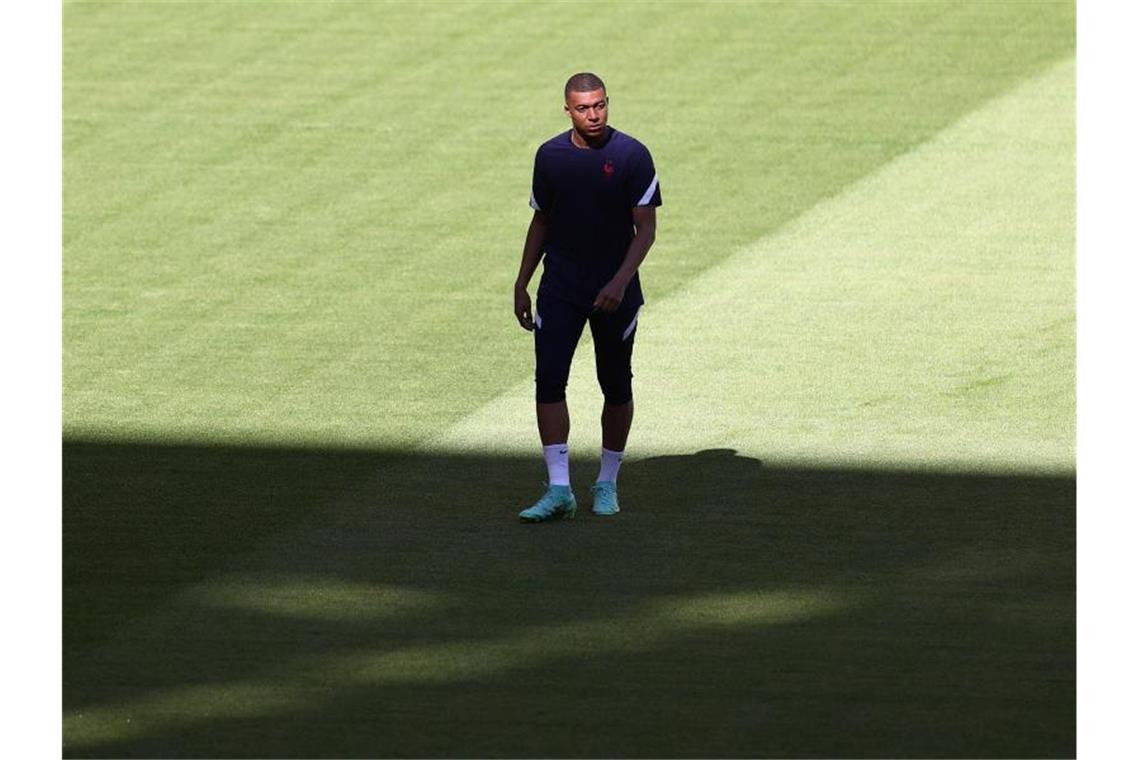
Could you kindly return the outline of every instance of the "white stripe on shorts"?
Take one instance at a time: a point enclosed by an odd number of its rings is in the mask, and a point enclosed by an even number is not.
[[[642,306],[639,306],[637,311],[635,314],[633,319],[622,334],[622,341],[625,341],[633,331],[636,326]]]

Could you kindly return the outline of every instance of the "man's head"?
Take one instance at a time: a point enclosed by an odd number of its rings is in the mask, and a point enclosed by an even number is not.
[[[608,99],[603,81],[593,73],[580,73],[570,77],[565,86],[565,108],[572,121],[575,131],[586,140],[596,140],[605,134],[608,114]]]

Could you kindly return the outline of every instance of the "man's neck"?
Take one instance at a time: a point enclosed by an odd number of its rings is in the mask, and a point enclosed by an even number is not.
[[[595,149],[601,147],[605,142],[608,137],[609,128],[608,125],[596,139],[592,140],[582,135],[575,129],[571,129],[571,142],[577,147],[581,149]]]

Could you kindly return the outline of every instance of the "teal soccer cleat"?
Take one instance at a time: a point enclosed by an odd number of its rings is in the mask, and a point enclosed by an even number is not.
[[[520,512],[518,517],[524,522],[539,522],[561,518],[571,519],[576,515],[577,506],[575,498],[569,486],[561,486],[551,485],[539,500],[532,506]]]
[[[601,481],[594,484],[591,489],[594,497],[593,514],[600,516],[610,516],[616,514],[620,511],[617,496],[616,483],[612,481]]]

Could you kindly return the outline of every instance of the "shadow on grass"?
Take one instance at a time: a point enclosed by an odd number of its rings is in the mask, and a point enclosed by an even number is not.
[[[1074,478],[774,468],[727,450],[629,461],[622,471],[623,513],[607,521],[589,515],[587,490],[579,484],[579,519],[528,527],[513,516],[539,493],[544,473],[540,459],[357,451],[146,445],[68,441],[64,445],[64,755],[71,756],[1069,756],[1075,755],[1075,485]],[[589,482],[595,462],[575,462],[578,483]]]

